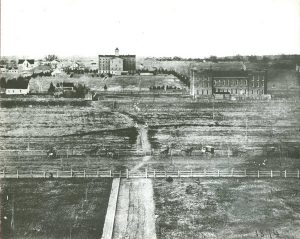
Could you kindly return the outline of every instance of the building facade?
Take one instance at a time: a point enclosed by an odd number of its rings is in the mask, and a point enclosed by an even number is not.
[[[98,71],[101,74],[111,74],[115,75],[126,74],[134,74],[136,71],[136,56],[134,55],[119,55],[119,50],[117,47],[115,50],[115,55],[99,55],[98,58],[99,58]]]
[[[192,70],[190,78],[191,79],[190,94],[195,97],[199,97],[207,95],[226,95],[235,96],[256,97],[262,95],[267,94],[267,71],[248,71],[244,70],[228,71],[222,71],[206,70],[200,71],[196,70]]]

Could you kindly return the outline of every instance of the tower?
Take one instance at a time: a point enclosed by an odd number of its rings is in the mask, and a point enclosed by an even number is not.
[[[119,49],[117,47],[115,50],[115,56],[118,57],[119,55]]]

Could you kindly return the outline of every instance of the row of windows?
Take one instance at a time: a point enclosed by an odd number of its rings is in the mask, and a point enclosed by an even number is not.
[[[235,89],[217,89],[217,92],[220,93],[225,93],[225,92],[233,94],[247,94],[247,90],[245,89],[239,89],[241,90]],[[262,90],[252,90],[248,93],[255,94],[255,93],[258,94],[264,94],[264,91]]]

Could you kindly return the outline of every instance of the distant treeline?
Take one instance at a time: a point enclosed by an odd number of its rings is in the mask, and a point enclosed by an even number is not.
[[[300,63],[300,55],[287,55],[281,54],[283,55],[267,56],[262,56],[250,55],[244,56],[240,55],[223,57],[212,56],[205,58],[184,58],[176,56],[172,57],[166,57],[152,58],[150,59],[154,59],[158,61],[185,61],[202,62],[206,61],[213,62],[222,62],[239,61],[260,62],[278,61],[283,60],[288,61],[291,63]]]

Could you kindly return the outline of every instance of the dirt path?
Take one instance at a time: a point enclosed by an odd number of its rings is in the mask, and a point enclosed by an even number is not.
[[[139,151],[150,152],[151,150],[151,145],[148,139],[148,129],[146,126],[139,124],[138,127],[138,132],[139,134],[137,138],[137,150]],[[142,161],[134,167],[131,171],[135,171],[142,167],[145,163],[151,159],[151,156],[143,156],[142,159]]]
[[[155,224],[154,208],[153,193],[152,181],[149,179],[141,179],[129,180],[123,179],[121,181],[117,206],[114,225],[113,239],[156,239]]]

